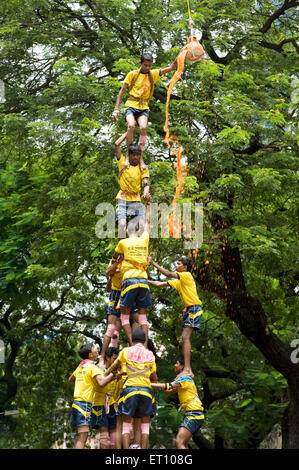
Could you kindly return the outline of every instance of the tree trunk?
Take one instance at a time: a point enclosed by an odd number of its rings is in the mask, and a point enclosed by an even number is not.
[[[240,330],[261,352],[271,365],[285,377],[288,383],[288,387],[289,405],[284,416],[282,428],[283,436],[283,446],[290,449],[299,448],[299,364],[292,363],[291,358],[292,349],[275,335],[271,331],[267,324],[267,319],[261,303],[258,299],[247,294],[244,280],[240,255],[238,248],[232,248],[227,244],[222,247],[222,253],[221,257],[223,270],[222,274],[222,278],[225,283],[223,287],[213,280],[208,266],[201,267],[197,275],[197,279],[204,289],[214,292],[217,297],[226,302],[226,314],[237,326]]]

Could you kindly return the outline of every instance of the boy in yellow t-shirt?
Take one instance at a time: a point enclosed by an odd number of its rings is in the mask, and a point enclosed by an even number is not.
[[[139,144],[143,153],[145,148],[147,131],[147,126],[149,114],[149,101],[153,94],[154,90],[154,85],[160,80],[161,76],[176,69],[176,60],[168,67],[161,69],[157,69],[151,70],[153,62],[153,56],[149,53],[145,53],[141,55],[141,65],[139,69],[131,71],[126,75],[124,83],[117,97],[115,108],[112,117],[117,122],[119,115],[119,106],[126,89],[130,93],[129,97],[125,104],[125,110],[124,117],[126,121],[128,129],[127,134],[127,155],[129,147],[132,142],[135,128],[137,122],[139,126],[140,132]],[[144,166],[142,158],[141,159],[141,168]],[[126,158],[126,165],[129,165],[129,161]]]
[[[144,331],[146,335],[146,340],[145,344],[147,347],[148,333],[148,324],[146,316],[146,309],[152,305],[150,292],[148,282],[148,273],[147,275],[150,220],[150,206],[148,203],[147,208],[146,225],[141,227],[140,231],[136,232],[136,226],[130,222],[127,229],[129,237],[123,240],[120,240],[115,250],[113,257],[116,258],[119,254],[123,255],[122,267],[123,273],[123,279],[121,289],[120,303],[121,317],[121,323],[130,345],[132,344],[131,329],[129,319],[131,308],[135,305],[138,310],[138,322],[140,326]]]
[[[191,335],[194,330],[199,330],[201,321],[202,311],[202,303],[199,298],[197,292],[195,281],[191,273],[192,265],[191,259],[185,256],[181,256],[177,262],[176,268],[176,272],[171,272],[158,265],[150,256],[148,259],[149,263],[158,269],[165,276],[172,279],[168,281],[148,281],[149,285],[156,287],[170,286],[177,290],[184,305],[185,306],[183,320],[182,347],[185,364],[183,373],[192,377],[194,376],[191,367]]]
[[[138,328],[132,332],[132,346],[124,348],[120,353],[118,357],[106,372],[107,375],[120,366],[122,373],[126,373],[126,378],[121,396],[122,402],[123,438],[123,448],[128,450],[130,443],[130,436],[132,429],[134,418],[141,418],[141,448],[144,449],[148,448],[149,441],[150,421],[150,417],[154,415],[153,406],[153,397],[151,389],[151,382],[157,382],[155,357],[153,353],[144,346],[146,338],[143,330]]]
[[[75,449],[84,449],[88,435],[89,429],[91,425],[91,411],[95,388],[96,384],[102,388],[116,377],[115,372],[104,377],[103,372],[96,366],[94,362],[98,357],[98,351],[96,346],[92,343],[86,343],[79,350],[79,355],[82,360],[77,368],[69,378],[69,382],[75,382],[74,393],[74,401],[72,407],[72,425],[77,428],[78,434],[78,438],[74,446]]]
[[[99,429],[100,448],[103,449],[115,448],[115,439],[116,419],[114,407],[109,405],[114,405],[113,394],[113,390],[116,384],[116,381],[111,381],[104,386],[100,386],[96,383],[93,396],[91,420],[91,426],[95,429]],[[102,375],[104,375],[105,371],[116,359],[119,352],[117,348],[107,348],[105,355],[105,364],[104,369],[100,369]]]
[[[131,144],[128,151],[128,156],[130,164],[129,168],[125,168],[125,160],[123,155],[122,155],[120,146],[126,136],[125,132],[115,143],[115,151],[119,173],[118,181],[120,186],[120,190],[116,197],[116,220],[118,223],[118,238],[125,238],[126,234],[126,225],[128,217],[133,217],[141,223],[145,213],[143,203],[142,205],[140,195],[141,187],[143,184],[143,199],[147,204],[150,200],[149,172],[146,166],[142,171],[139,165],[141,157],[141,147],[137,144]]]
[[[179,449],[188,449],[188,443],[195,433],[199,430],[203,423],[204,419],[204,409],[198,395],[197,389],[193,379],[183,374],[184,364],[184,360],[180,355],[174,367],[174,370],[177,375],[175,379],[172,383],[151,383],[152,387],[162,390],[169,394],[174,393],[178,393],[180,404],[180,410],[185,410],[185,417],[181,424],[176,437],[176,447]]]
[[[108,326],[105,334],[103,340],[99,367],[104,367],[105,355],[107,348],[110,347],[116,348],[117,346],[119,335],[121,328],[120,308],[119,303],[121,292],[121,288],[123,277],[123,273],[122,264],[123,256],[119,255],[116,259],[112,259],[106,271],[106,276],[108,279],[107,287],[106,289],[109,294],[109,301],[106,309]],[[133,328],[137,327],[138,321],[138,310],[134,305],[130,312],[130,322]]]

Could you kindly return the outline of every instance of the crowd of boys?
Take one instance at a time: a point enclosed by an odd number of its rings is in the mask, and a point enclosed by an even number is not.
[[[107,328],[103,341],[100,357],[97,347],[91,343],[83,345],[78,352],[82,360],[68,380],[74,383],[74,401],[72,407],[72,422],[79,432],[74,448],[81,449],[85,447],[90,428],[98,429],[99,447],[103,449],[127,449],[131,446],[144,449],[149,448],[150,421],[154,416],[155,410],[153,389],[159,389],[168,393],[177,393],[181,409],[186,413],[176,437],[176,448],[187,449],[189,441],[201,426],[204,418],[204,411],[193,379],[194,375],[191,368],[191,345],[190,338],[193,331],[198,331],[200,327],[202,308],[192,273],[192,260],[183,255],[177,260],[175,273],[158,265],[149,255],[150,223],[150,203],[149,172],[142,159],[145,142],[143,133],[139,144],[129,144],[132,140],[132,123],[138,122],[140,129],[147,125],[148,111],[148,101],[153,91],[153,86],[161,75],[175,68],[175,62],[166,69],[157,70],[151,75],[152,62],[148,54],[142,57],[140,71],[126,78],[123,91],[129,87],[130,97],[126,104],[125,117],[129,130],[119,138],[115,144],[120,190],[116,198],[116,218],[119,230],[118,235],[119,241],[106,272],[109,297],[107,308]],[[174,365],[175,379],[170,383],[158,383],[155,354],[148,348],[149,324],[147,320],[147,309],[152,306],[150,287],[171,287],[177,290],[184,305],[182,341],[182,354]],[[148,279],[148,268],[150,264],[170,280],[166,281],[154,281]],[[128,346],[119,351],[116,346],[122,327],[128,342]],[[121,152],[120,144],[127,139],[127,154],[125,159]],[[140,194],[142,186],[146,209],[145,213]],[[117,109],[122,96],[121,92],[117,101]],[[118,113],[114,112],[114,119],[118,118]]]

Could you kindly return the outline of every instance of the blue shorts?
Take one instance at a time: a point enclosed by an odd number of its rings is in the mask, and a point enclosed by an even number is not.
[[[107,414],[108,425],[108,429],[111,430],[116,429],[116,411],[114,405],[115,404],[111,405],[110,404],[110,409],[108,415]]]
[[[152,390],[147,387],[130,386],[123,389],[122,395],[123,399],[122,410],[122,414],[131,416],[135,418],[140,418],[146,416],[154,416],[153,403],[153,399]]]
[[[121,397],[118,402],[117,404],[116,411],[116,416],[122,416],[122,412],[123,400],[122,395],[119,397]]]
[[[148,281],[146,278],[127,278],[122,283],[122,287],[120,305],[122,307],[130,308],[135,305],[137,309],[142,308],[151,308],[152,304],[151,296],[149,288]]]
[[[200,329],[202,314],[202,307],[199,305],[193,305],[188,307],[184,314],[183,319],[183,328],[190,327],[198,330]]]
[[[204,420],[204,414],[202,411],[198,410],[199,411],[189,411],[185,413],[185,415],[184,419],[181,424],[180,427],[184,427],[188,429],[193,435],[197,433],[202,425]]]
[[[120,309],[118,308],[119,309],[116,308],[119,300],[120,298],[121,291],[112,289],[109,295],[109,299],[108,304],[106,310],[107,315],[115,315],[120,322]]]
[[[133,114],[137,122],[138,120],[138,118],[143,115],[147,116],[148,119],[149,115],[149,110],[147,109],[140,110],[136,108],[132,107],[128,107],[124,112],[124,118],[126,121],[126,117],[130,114]]]
[[[76,400],[75,399],[72,405],[72,413],[71,417],[72,421],[72,426],[75,427],[86,425],[87,426],[91,426],[91,416],[92,404],[89,402],[87,402]]]
[[[91,424],[92,428],[97,429],[101,426],[106,427],[108,427],[108,419],[106,414],[105,407],[101,405],[97,405],[99,406],[93,406],[92,409],[91,420]]]
[[[126,219],[130,217],[145,218],[145,210],[144,206],[141,202],[137,201],[127,201],[122,199],[118,199],[116,203],[116,222],[121,219]]]
[[[112,315],[116,316],[118,321],[121,321],[120,314],[120,308],[116,308],[118,304],[119,298],[120,300],[121,291],[115,290],[111,290],[107,307],[106,308],[106,314],[108,315]],[[134,305],[131,309],[130,315],[133,315],[138,313],[138,308]],[[130,319],[130,323],[136,323],[136,320],[132,319]]]

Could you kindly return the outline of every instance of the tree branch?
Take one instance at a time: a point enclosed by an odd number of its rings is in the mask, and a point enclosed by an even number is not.
[[[285,0],[282,6],[275,11],[267,20],[259,31],[263,34],[265,34],[271,27],[274,21],[280,17],[282,15],[289,9],[294,7],[299,6],[299,2],[295,0]]]

